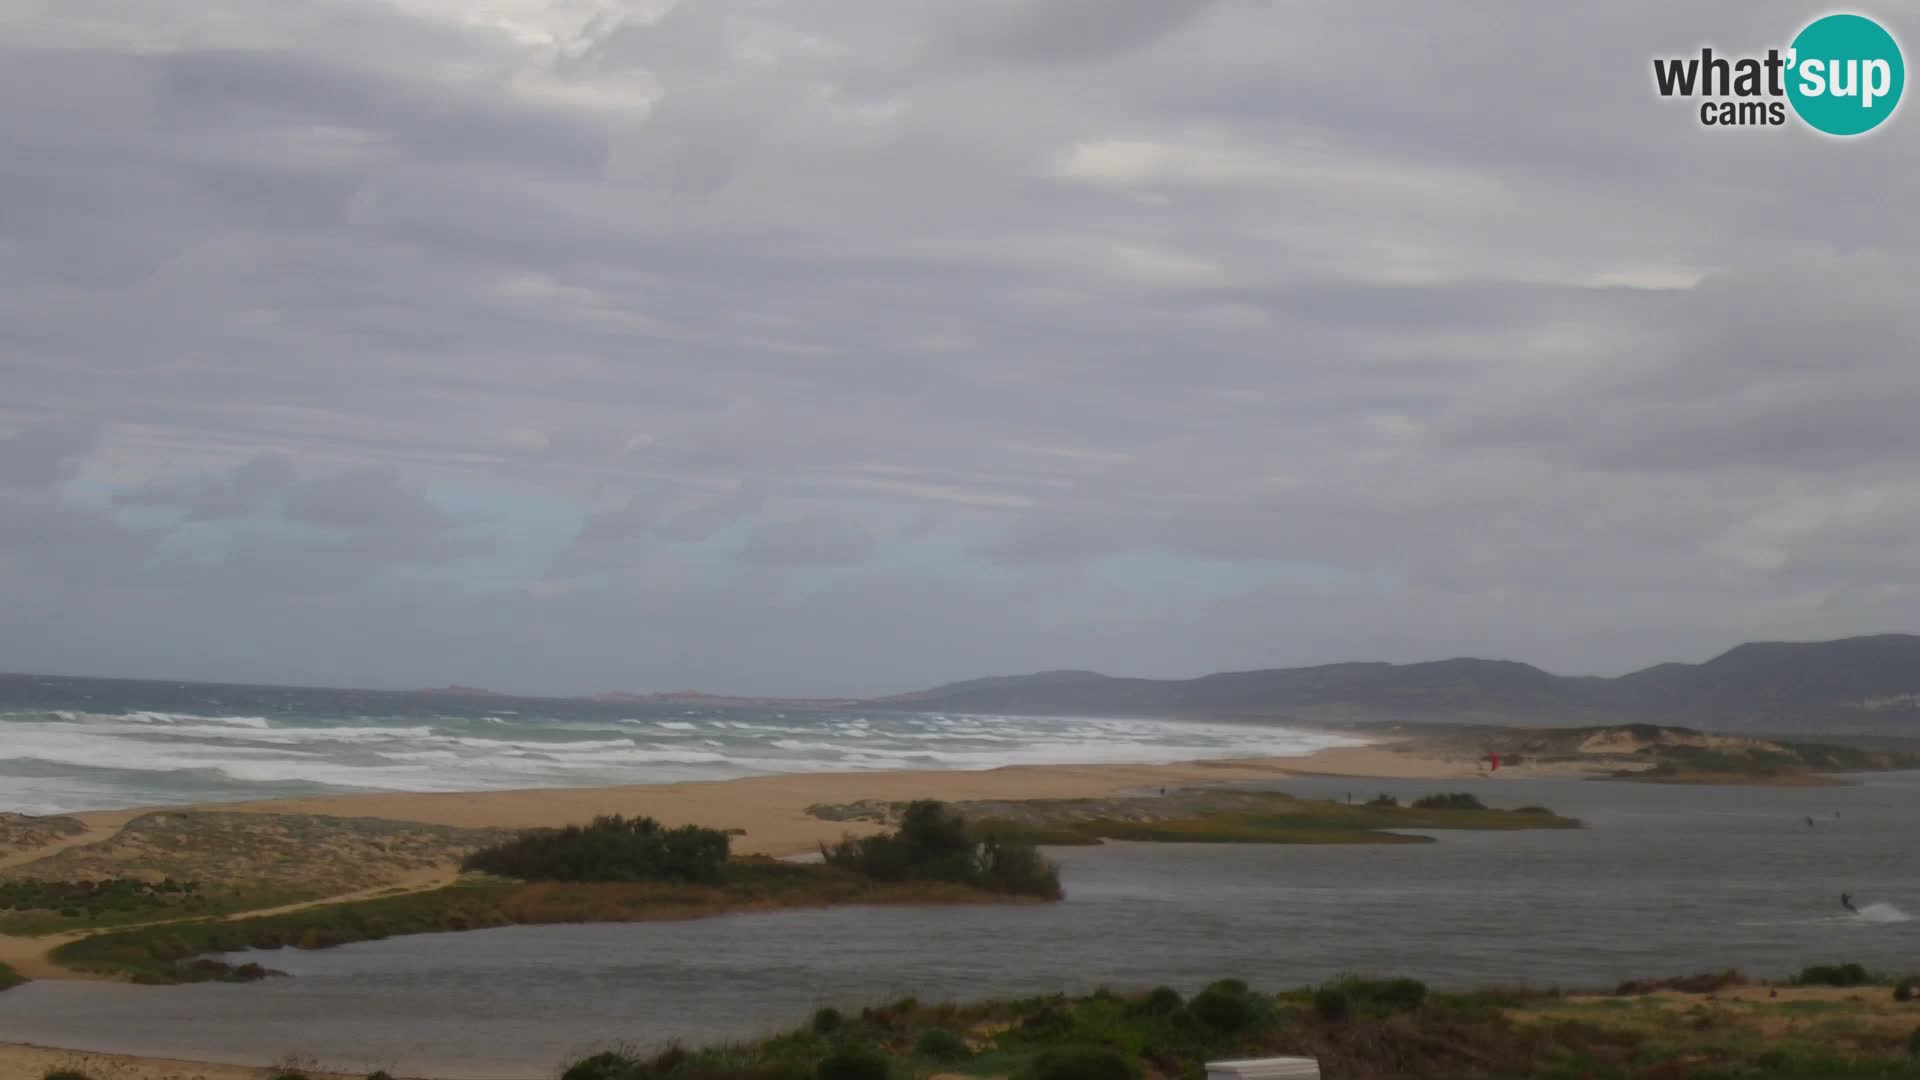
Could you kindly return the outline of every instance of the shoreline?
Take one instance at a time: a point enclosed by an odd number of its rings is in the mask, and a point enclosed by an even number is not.
[[[1160,787],[1221,785],[1312,777],[1452,783],[1494,779],[1578,779],[1610,776],[1610,769],[1578,763],[1510,766],[1490,775],[1475,757],[1389,738],[1290,757],[1204,760],[1170,764],[1025,765],[988,769],[784,774],[736,779],[602,787],[444,793],[376,793],[83,812],[69,815],[86,824],[86,833],[56,841],[37,852],[10,852],[0,858],[0,865],[19,864],[55,850],[109,839],[126,823],[150,812],[185,811],[367,817],[466,827],[538,827],[577,823],[602,812],[653,816],[668,825],[693,824],[747,830],[734,838],[736,852],[781,857],[809,854],[845,834],[879,831],[875,824],[814,818],[808,807],[867,799],[890,801],[931,798],[955,802],[998,799],[1078,799],[1150,792]],[[258,1080],[274,1074],[272,1066],[183,1060],[172,1057],[66,1049],[0,1041],[0,1080],[39,1080],[48,1069],[86,1062],[81,1069],[94,1080]],[[41,946],[52,943],[44,939],[12,939]],[[311,1080],[330,1080],[326,1074],[310,1071]]]
[[[43,848],[0,855],[0,869],[32,861],[60,849],[99,841],[143,814],[171,812],[257,813],[380,819],[463,828],[540,828],[582,823],[599,814],[645,815],[670,827],[687,824],[744,831],[733,838],[735,853],[781,857],[810,853],[850,832],[878,831],[878,825],[813,818],[809,807],[866,800],[899,801],[928,798],[946,801],[1100,798],[1167,787],[1230,784],[1313,776],[1363,779],[1452,781],[1490,778],[1476,761],[1430,752],[1399,749],[1400,740],[1375,740],[1360,746],[1327,748],[1297,756],[1198,760],[1165,764],[1016,765],[977,770],[901,770],[772,774],[739,778],[589,787],[559,787],[450,792],[375,792],[73,812],[66,815],[85,824],[87,832]],[[1591,769],[1518,767],[1492,775],[1491,779],[1589,776]]]

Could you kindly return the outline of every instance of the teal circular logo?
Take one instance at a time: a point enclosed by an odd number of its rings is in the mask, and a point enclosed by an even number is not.
[[[1849,137],[1867,132],[1882,124],[1896,109],[1904,88],[1904,62],[1898,44],[1887,30],[1871,19],[1853,14],[1830,14],[1807,25],[1793,40],[1788,96],[1794,110],[1804,122],[1824,134]]]

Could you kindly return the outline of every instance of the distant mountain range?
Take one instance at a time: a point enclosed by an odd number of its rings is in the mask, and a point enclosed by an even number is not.
[[[1171,680],[1119,677],[1073,670],[971,680],[861,703],[873,707],[959,712],[1046,715],[1173,715],[1328,723],[1429,722],[1521,724],[1667,723],[1708,729],[1906,734],[1920,733],[1920,635],[1881,635],[1812,643],[1746,643],[1702,664],[1665,663],[1616,678],[1558,676],[1521,662],[1464,658],[1400,665],[1381,662],[1354,662],[1299,668],[1234,672]]]

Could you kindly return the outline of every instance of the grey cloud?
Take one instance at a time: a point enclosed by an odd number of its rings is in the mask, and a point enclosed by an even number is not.
[[[957,7],[950,44],[958,53],[1039,63],[1105,58],[1142,48],[1200,18],[1217,6],[1217,0],[1058,0],[1040,5],[994,0]]]
[[[248,517],[268,509],[271,500],[286,491],[295,481],[294,465],[285,454],[265,453],[251,458],[225,475],[181,483],[156,484],[115,492],[113,502],[117,505],[178,508],[192,521],[215,521]]]
[[[83,421],[75,422],[53,421],[26,427],[0,440],[0,487],[12,486],[33,489],[51,488],[68,475],[76,459],[89,454],[98,444],[101,432],[100,425]]]
[[[1920,164],[1903,131],[1839,146],[1792,131],[1711,134],[1645,88],[1650,55],[1792,31],[1805,13],[1784,0],[1553,10],[1515,0],[1473,10],[1238,3],[683,3],[652,23],[636,9],[502,4],[493,24],[441,5],[68,0],[0,29],[0,256],[0,487],[0,643],[13,665],[307,681],[484,682],[504,670],[533,690],[690,684],[747,692],[859,692],[1025,667],[1084,666],[1165,674],[1281,662],[1482,652],[1591,671],[1704,652],[1742,638],[1895,626],[1912,557],[1916,325],[1904,296],[1920,234],[1897,179]]]
[[[504,95],[447,95],[425,82],[408,83],[391,75],[354,67],[334,57],[323,59],[290,52],[271,54],[230,51],[179,52],[161,58],[155,108],[160,117],[188,128],[236,123],[261,127],[288,121],[339,127],[403,144],[408,153],[455,165],[504,162],[523,168],[592,175],[605,166],[607,151],[605,130],[566,113],[525,106]]]
[[[765,485],[755,482],[741,482],[728,494],[695,500],[660,523],[657,530],[661,536],[674,542],[689,543],[707,540],[719,531],[737,523],[756,513],[766,502],[768,495]]]
[[[742,555],[748,561],[779,566],[812,567],[838,567],[859,565],[872,557],[876,549],[876,540],[872,533],[858,523],[825,513],[815,513],[759,523],[748,536]]]

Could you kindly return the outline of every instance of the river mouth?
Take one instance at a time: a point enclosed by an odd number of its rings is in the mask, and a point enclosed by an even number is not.
[[[1500,804],[1539,804],[1584,820],[1586,829],[1533,832],[1435,833],[1436,843],[1409,845],[1115,845],[1056,849],[1069,897],[1058,905],[832,909],[729,916],[699,922],[526,927],[364,942],[336,949],[239,954],[291,975],[257,984],[159,987],[33,983],[0,995],[0,1040],[259,1065],[296,1055],[336,1069],[483,1079],[551,1076],[558,1063],[607,1046],[744,1038],[802,1023],[818,1005],[857,1006],[912,994],[925,1001],[1167,984],[1186,991],[1227,975],[1267,988],[1293,988],[1345,973],[1409,974],[1445,988],[1505,984],[1608,989],[1621,981],[1735,967],[1759,977],[1782,977],[1808,965],[1917,954],[1920,922],[1846,918],[1838,893],[1905,913],[1920,910],[1920,869],[1905,857],[1911,807],[1920,803],[1920,774],[1874,774],[1845,789],[1693,788],[1552,780],[1503,782]],[[1268,785],[1306,797],[1431,794],[1444,783],[1304,778]]]

